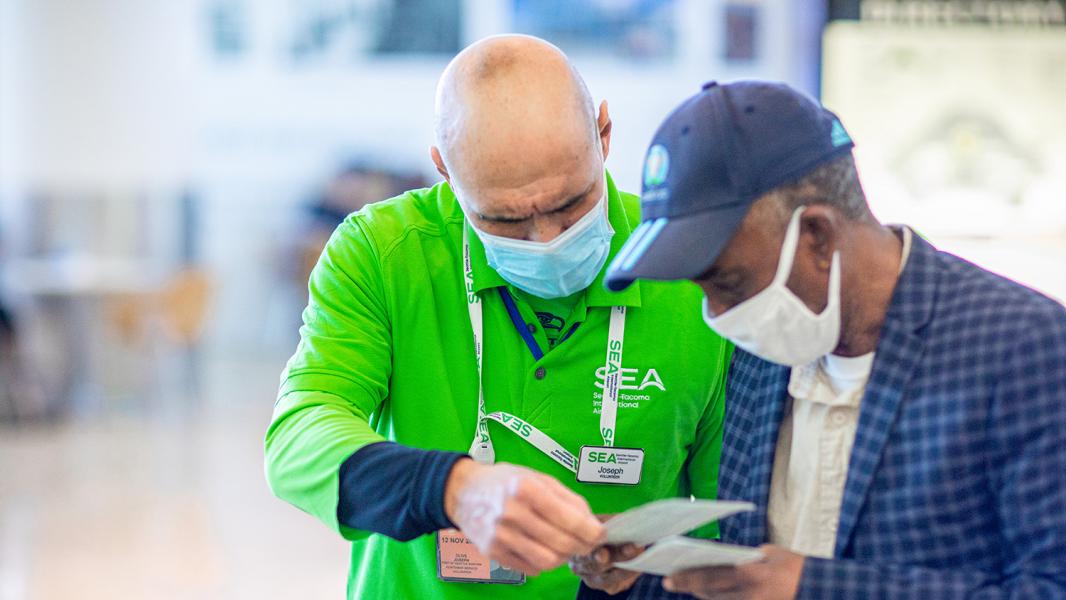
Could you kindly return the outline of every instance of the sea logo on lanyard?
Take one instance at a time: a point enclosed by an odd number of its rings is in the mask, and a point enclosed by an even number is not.
[[[529,438],[532,433],[532,425],[519,418],[509,414],[501,413],[501,422],[519,435],[525,438]]]
[[[601,435],[603,438],[605,445],[609,446],[614,444],[614,430],[606,427],[601,430]]]
[[[482,303],[473,288],[473,269],[467,230],[464,227],[463,246],[463,254],[464,276],[475,357],[475,361],[478,377],[478,420],[476,424],[476,435],[470,449],[470,453],[474,460],[484,464],[491,464],[494,460],[494,452],[488,430],[488,424],[482,417],[485,413],[485,402],[482,384],[483,374],[483,326]]]
[[[464,278],[468,304],[476,304],[480,302],[480,299],[474,291],[474,280],[473,271],[471,267],[471,259],[468,248],[464,254]]]
[[[611,398],[611,411],[616,409],[619,390],[621,383],[621,367],[623,343],[621,339],[609,333],[609,339],[606,357],[604,385],[604,399]],[[613,446],[615,442],[615,423],[613,418],[601,420],[601,426],[600,430],[605,446]]]

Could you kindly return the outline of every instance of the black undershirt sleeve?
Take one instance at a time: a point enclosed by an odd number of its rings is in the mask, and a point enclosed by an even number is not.
[[[468,456],[462,453],[417,449],[390,442],[380,442],[365,446],[354,453],[342,464],[339,474],[338,520],[344,526],[382,534],[401,541],[408,541],[421,535],[445,528],[454,527],[444,512],[444,490],[447,479],[455,462]]]

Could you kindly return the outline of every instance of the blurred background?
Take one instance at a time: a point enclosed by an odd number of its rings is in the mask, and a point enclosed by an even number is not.
[[[883,220],[911,224],[938,245],[1062,300],[1066,286],[1066,0],[184,0],[0,0],[0,600],[71,598],[341,598],[347,565],[346,545],[310,518],[270,497],[262,476],[261,445],[281,368],[295,346],[308,273],[330,232],[351,210],[437,180],[429,155],[434,83],[448,59],[469,42],[494,33],[523,32],[545,37],[571,55],[597,100],[608,99],[615,126],[609,167],[622,188],[638,191],[642,155],[661,118],[705,81],[755,77],[783,80],[823,100],[849,128],[872,206]]]

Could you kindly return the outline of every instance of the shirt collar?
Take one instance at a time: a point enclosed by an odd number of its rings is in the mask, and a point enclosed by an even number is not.
[[[587,307],[603,307],[616,306],[639,307],[641,303],[640,282],[636,281],[624,290],[617,292],[611,292],[604,286],[604,280],[608,268],[614,258],[631,235],[632,229],[627,213],[621,199],[621,195],[608,171],[607,176],[608,198],[608,220],[614,232],[611,241],[609,254],[604,264],[596,278],[587,290],[586,303]]]
[[[830,383],[823,380],[830,379],[825,361],[831,354],[806,365],[792,369],[789,385],[789,392],[791,397],[835,406],[840,405],[857,405],[862,396],[854,394],[854,390],[837,394],[829,393]],[[904,225],[889,225],[889,228],[901,238],[902,245],[899,274],[902,275],[907,265],[912,250],[912,230]],[[875,353],[870,353],[850,360],[859,361],[863,364],[868,379]],[[819,378],[823,378],[821,387],[819,387]]]
[[[463,225],[466,237],[470,246],[471,266],[473,277],[473,291],[480,294],[484,290],[508,285],[506,281],[493,269],[488,265],[483,243],[468,222],[464,217]]]
[[[606,175],[608,195],[608,220],[614,232],[611,241],[608,257],[593,283],[586,289],[585,306],[618,306],[637,307],[641,306],[640,281],[636,282],[621,292],[611,292],[606,289],[603,282],[608,267],[632,232],[628,216],[623,205],[620,193],[616,187],[609,172]],[[469,239],[474,292],[479,293],[484,290],[508,285],[506,281],[493,269],[488,265],[483,244],[468,222],[464,218],[464,228]],[[447,187],[449,193],[455,194]]]
[[[900,231],[900,234],[902,245],[901,257],[899,269],[899,274],[902,274],[906,266],[909,257],[912,244],[912,232],[910,228],[904,225],[898,226],[890,226],[891,229]]]

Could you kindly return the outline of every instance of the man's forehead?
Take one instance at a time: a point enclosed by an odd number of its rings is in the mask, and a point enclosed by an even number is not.
[[[498,123],[467,123],[456,132],[449,145],[447,157],[451,159],[449,167],[460,172],[481,178],[490,184],[498,180],[530,178],[553,172],[559,172],[576,162],[583,163],[598,155],[598,137],[588,129],[570,122],[556,122],[539,119],[528,121],[515,119]],[[504,181],[509,186],[512,181]]]
[[[584,174],[559,175],[543,178],[514,186],[501,186],[483,187],[476,193],[470,194],[465,199],[472,209],[483,215],[516,216],[529,216],[530,213],[551,210],[568,201],[588,193],[596,185],[597,177],[592,172]]]
[[[469,155],[470,159],[459,165],[452,177],[461,181],[461,186],[477,192],[480,197],[506,197],[510,195],[527,195],[532,193],[563,192],[566,188],[579,186],[590,180],[601,165],[597,153],[585,148],[562,149],[551,155],[539,153],[534,148],[524,155],[517,149],[508,148],[508,154],[513,151],[511,155],[502,155],[483,148]]]

